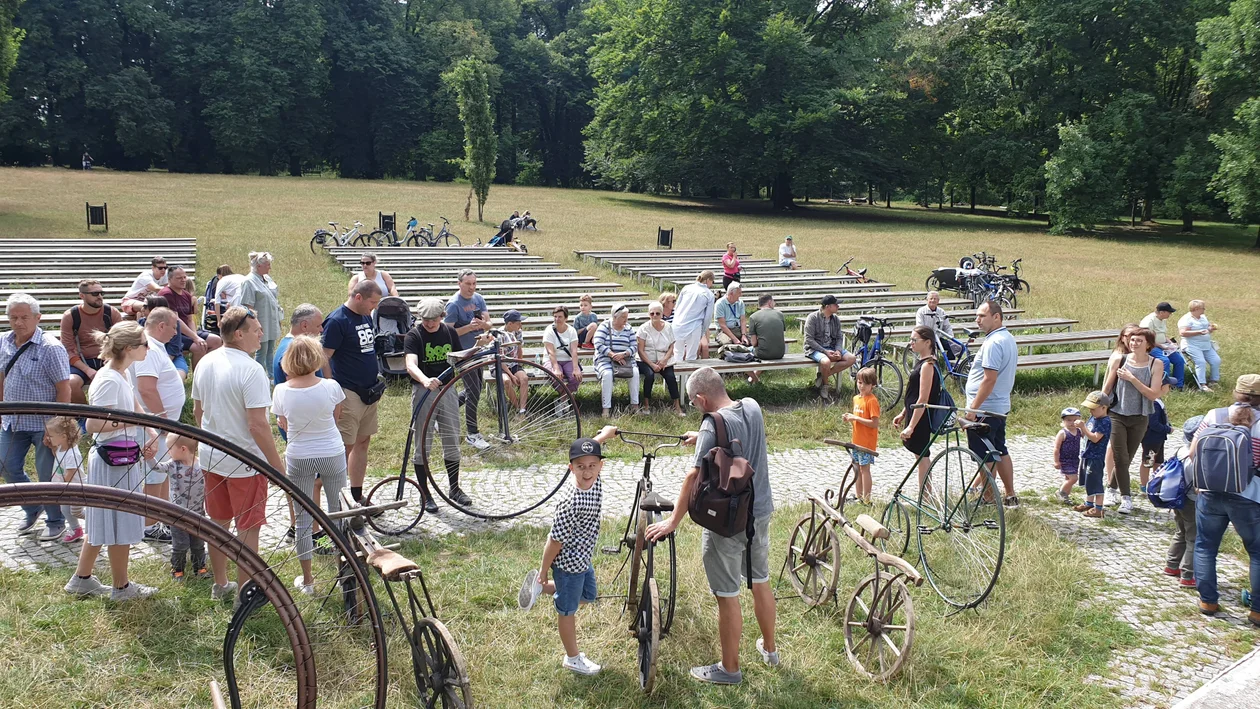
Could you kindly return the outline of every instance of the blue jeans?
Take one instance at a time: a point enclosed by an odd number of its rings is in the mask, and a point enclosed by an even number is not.
[[[1164,362],[1165,367],[1165,371],[1171,379],[1173,386],[1180,388],[1184,386],[1185,381],[1185,360],[1180,351],[1175,350],[1168,352],[1157,346],[1151,349],[1151,355],[1157,358]]]
[[[1234,494],[1203,491],[1199,493],[1196,503],[1196,517],[1197,535],[1194,547],[1194,570],[1198,592],[1201,600],[1207,603],[1216,603],[1220,600],[1217,584],[1216,559],[1220,543],[1229,524],[1233,523],[1235,530],[1241,538],[1250,556],[1250,585],[1252,589],[1260,589],[1260,504]],[[1260,597],[1252,593],[1251,610],[1260,612]]]
[[[4,480],[10,483],[26,483],[31,481],[24,469],[25,459],[31,447],[35,447],[35,460],[37,475],[40,482],[49,482],[52,478],[54,458],[52,451],[43,444],[44,431],[25,431],[3,430],[0,434],[0,469]],[[59,504],[50,505],[22,505],[28,519],[32,519],[43,509],[46,513],[46,521],[49,528],[64,527],[65,520]]]
[[[1200,387],[1219,381],[1221,361],[1219,354],[1210,347],[1203,349],[1191,346],[1186,348],[1185,353],[1194,363],[1196,379]]]
[[[261,342],[260,349],[255,353],[254,357],[257,362],[262,365],[269,379],[272,377],[275,351],[278,340],[265,340]]]

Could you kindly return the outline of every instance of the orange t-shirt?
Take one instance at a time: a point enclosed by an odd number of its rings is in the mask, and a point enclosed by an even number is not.
[[[858,395],[853,397],[853,414],[864,419],[872,419],[880,415],[880,406],[876,397],[872,395]],[[852,443],[874,451],[878,446],[878,430],[853,421]]]

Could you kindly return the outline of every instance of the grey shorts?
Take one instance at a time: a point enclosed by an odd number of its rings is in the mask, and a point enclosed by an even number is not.
[[[741,534],[731,537],[724,537],[713,533],[706,529],[702,535],[702,558],[707,579],[711,592],[717,597],[738,597],[746,581],[745,570],[747,540],[745,535]],[[754,521],[755,534],[752,544],[752,583],[767,583],[770,579],[769,556],[770,541],[769,536],[770,516]]]

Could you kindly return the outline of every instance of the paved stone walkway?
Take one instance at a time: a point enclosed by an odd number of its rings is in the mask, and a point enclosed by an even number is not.
[[[1132,516],[1108,515],[1113,521],[1102,525],[1056,505],[1028,508],[1081,548],[1093,566],[1103,572],[1112,583],[1097,599],[1145,637],[1140,647],[1115,653],[1108,676],[1093,679],[1115,688],[1134,707],[1168,707],[1234,663],[1246,652],[1231,652],[1227,636],[1255,631],[1238,629],[1248,624],[1237,603],[1240,581],[1246,581],[1246,567],[1225,556],[1218,561],[1224,612],[1216,619],[1203,618],[1195,610],[1195,594],[1161,573],[1172,527],[1171,516],[1142,502]],[[777,504],[801,501],[808,492],[820,492],[837,482],[850,461],[842,448],[779,451],[770,455],[772,487]],[[14,535],[22,511],[14,508],[0,510],[0,564],[11,569],[74,565],[78,549]],[[1008,441],[1016,467],[1016,478],[1025,500],[1040,496],[1060,483],[1049,462],[1051,439],[1018,437]],[[511,522],[486,523],[447,509],[424,518],[414,533],[428,536],[500,528],[518,524],[548,525],[552,506],[551,502]],[[610,460],[604,470],[605,516],[616,517],[627,513],[641,469],[641,462]],[[890,494],[912,464],[912,456],[901,449],[882,451],[873,473],[877,496]],[[658,459],[653,471],[657,491],[673,497],[691,459],[681,456]],[[287,518],[281,500],[273,495],[263,546],[279,545]],[[166,554],[166,545],[148,544],[136,548],[139,556]],[[1260,640],[1259,635],[1249,636],[1253,645]]]

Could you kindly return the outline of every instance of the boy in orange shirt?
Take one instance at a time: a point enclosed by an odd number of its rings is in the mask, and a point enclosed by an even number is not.
[[[853,412],[844,414],[842,419],[853,424],[852,444],[873,451],[877,450],[880,404],[872,392],[877,383],[876,371],[869,366],[859,371],[856,378],[859,394],[853,397]],[[858,472],[855,488],[855,495],[864,504],[871,504],[872,480],[870,467],[874,459],[873,453],[861,451],[850,451],[852,459],[858,466]]]

